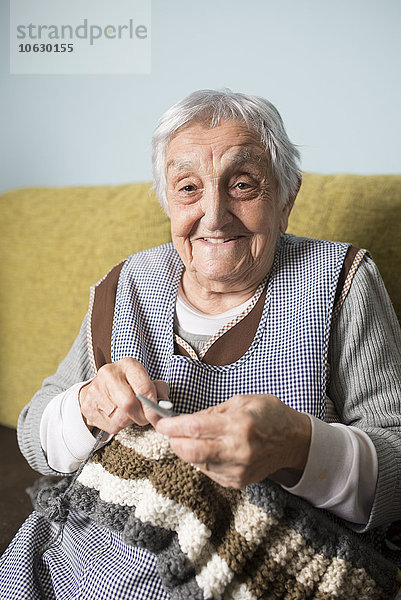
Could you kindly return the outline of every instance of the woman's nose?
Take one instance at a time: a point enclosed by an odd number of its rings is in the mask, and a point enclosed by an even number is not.
[[[214,189],[216,190],[206,190],[201,203],[203,213],[202,222],[209,232],[223,229],[228,224],[232,221],[233,217],[230,210],[229,200],[222,190]]]

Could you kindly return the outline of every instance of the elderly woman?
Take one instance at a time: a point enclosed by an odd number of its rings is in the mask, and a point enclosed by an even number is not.
[[[154,185],[161,203],[171,218],[172,243],[133,255],[112,270],[92,291],[90,308],[74,345],[54,376],[48,378],[20,416],[18,431],[20,447],[31,466],[45,475],[77,474],[37,492],[37,510],[28,518],[3,559],[0,596],[14,600],[29,588],[29,598],[240,598],[330,598],[390,598],[391,568],[374,555],[383,575],[355,555],[352,530],[365,536],[401,518],[400,329],[378,271],[367,253],[346,244],[298,238],[284,234],[301,181],[297,150],[289,140],[277,110],[264,99],[237,93],[209,91],[195,92],[164,113],[153,139]],[[159,399],[169,400],[178,416],[162,418],[156,411]],[[351,542],[337,552],[348,529]],[[318,508],[334,516],[321,522]],[[91,458],[97,435],[99,451]],[[318,537],[327,534],[323,551]],[[315,522],[312,535],[305,523]],[[50,520],[62,521],[61,529]]]

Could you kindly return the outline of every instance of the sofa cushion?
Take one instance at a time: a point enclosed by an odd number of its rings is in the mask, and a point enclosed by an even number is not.
[[[353,243],[355,246],[368,249],[379,268],[399,319],[401,322],[401,175],[380,175],[362,176],[346,174],[330,175],[304,174],[302,186],[290,218],[288,231],[298,235]]]
[[[43,379],[54,372],[75,339],[88,306],[89,286],[96,282],[114,265],[133,252],[169,241],[170,237],[170,225],[155,196],[150,193],[150,183],[115,186],[44,188],[29,188],[10,191],[0,196],[0,248],[2,260],[0,267],[1,284],[0,305],[1,338],[0,355],[1,374],[0,381],[0,424],[15,426],[19,412],[41,385]]]
[[[1,267],[0,319],[2,343],[0,347],[0,423],[14,427],[20,411],[39,387],[44,378],[53,373],[70,348],[87,308],[89,287],[117,263],[132,253],[170,240],[169,221],[150,191],[150,183],[115,186],[97,186],[54,188],[29,188],[10,191],[0,196],[0,235]],[[289,231],[299,235],[344,241],[369,249],[380,268],[399,317],[401,313],[401,278],[399,272],[401,245],[401,176],[306,175],[290,219]]]

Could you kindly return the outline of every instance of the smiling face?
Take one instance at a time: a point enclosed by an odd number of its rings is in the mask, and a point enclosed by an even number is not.
[[[276,184],[270,172],[268,157],[260,142],[258,134],[239,121],[226,121],[216,127],[195,123],[180,129],[167,146],[166,160],[167,197],[170,216],[173,243],[185,265],[183,284],[188,297],[201,293],[237,294],[250,297],[271,267],[277,238],[280,230],[285,231],[291,204],[284,207],[278,206]]]

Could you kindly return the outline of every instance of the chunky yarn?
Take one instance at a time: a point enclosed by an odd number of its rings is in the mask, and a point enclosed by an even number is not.
[[[153,429],[133,426],[120,432],[108,445],[96,452],[84,467],[66,495],[65,488],[43,481],[41,487],[49,491],[40,493],[37,509],[50,515],[58,493],[67,496],[69,506],[88,515],[100,525],[121,532],[126,543],[143,547],[156,554],[158,570],[164,586],[173,600],[221,600],[299,599],[388,600],[394,597],[397,567],[367,545],[355,534],[320,510],[293,496],[269,480],[248,486],[247,490],[236,490],[223,488],[173,454],[166,439]],[[49,498],[50,514],[42,504]]]

